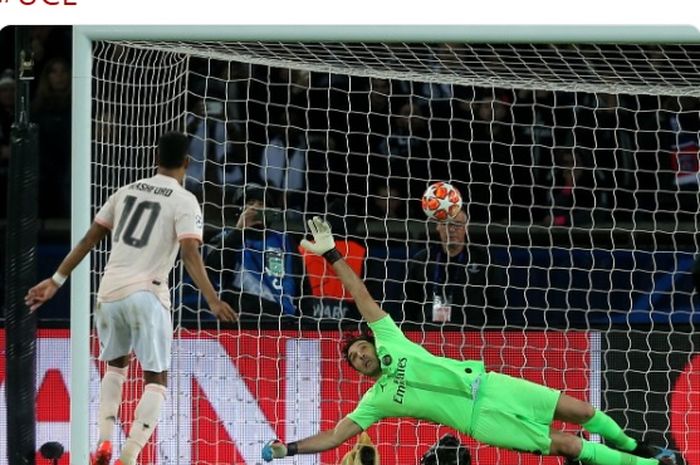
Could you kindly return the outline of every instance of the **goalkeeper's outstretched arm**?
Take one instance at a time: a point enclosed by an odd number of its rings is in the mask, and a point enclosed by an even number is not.
[[[330,430],[322,431],[314,435],[298,441],[292,442],[286,444],[280,441],[276,440],[270,442],[263,447],[262,454],[262,458],[268,462],[276,458],[282,458],[298,454],[313,454],[336,448],[342,444],[350,438],[359,434],[362,430],[356,423],[347,417],[345,417],[337,423],[334,429]]]
[[[314,239],[313,243],[305,239],[301,241],[301,245],[306,249],[325,258],[332,266],[345,288],[352,296],[359,311],[367,322],[373,322],[382,318],[387,315],[379,306],[373,298],[362,281],[342,257],[335,247],[335,242],[329,224],[318,216],[307,222]]]
[[[382,310],[373,298],[362,281],[347,263],[344,259],[341,258],[333,263],[333,267],[337,275],[341,280],[345,288],[352,296],[356,304],[358,309],[366,321],[371,322],[378,320],[388,314]]]

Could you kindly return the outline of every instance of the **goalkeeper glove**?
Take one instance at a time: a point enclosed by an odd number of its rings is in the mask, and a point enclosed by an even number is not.
[[[301,246],[315,254],[322,256],[328,252],[335,249],[335,242],[333,238],[330,226],[326,221],[316,215],[313,219],[307,221],[310,231],[314,239],[314,243],[304,239],[300,242]]]
[[[287,456],[287,446],[280,441],[275,439],[270,441],[263,447],[262,452],[262,457],[265,462],[269,462],[276,458],[283,458]]]

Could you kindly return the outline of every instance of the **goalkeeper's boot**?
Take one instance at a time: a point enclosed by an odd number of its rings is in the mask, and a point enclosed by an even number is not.
[[[645,441],[638,441],[637,447],[630,453],[641,457],[657,459],[663,465],[676,465],[676,455],[672,450],[658,446],[652,445]]]
[[[93,458],[92,465],[109,465],[112,457],[112,446],[111,441],[107,440],[99,444]]]

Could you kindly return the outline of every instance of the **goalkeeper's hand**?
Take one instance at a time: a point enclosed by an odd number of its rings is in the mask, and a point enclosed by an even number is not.
[[[335,248],[335,242],[333,238],[330,226],[327,222],[320,217],[316,216],[312,219],[307,221],[310,231],[313,236],[314,242],[303,239],[300,243],[301,246],[315,254],[321,256],[325,253]]]
[[[263,447],[262,452],[262,457],[265,462],[269,462],[277,458],[283,458],[287,456],[287,449],[286,445],[282,442],[276,439],[270,441]]]

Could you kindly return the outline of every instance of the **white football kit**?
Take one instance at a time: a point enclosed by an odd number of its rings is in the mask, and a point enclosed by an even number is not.
[[[157,175],[122,187],[108,199],[95,217],[95,222],[112,230],[112,248],[99,289],[95,314],[98,335],[101,347],[100,359],[107,361],[126,355],[133,350],[145,371],[161,372],[169,369],[172,332],[168,278],[178,253],[180,240],[190,237],[202,241],[203,220],[200,206],[195,196],[182,187],[173,177]]]

